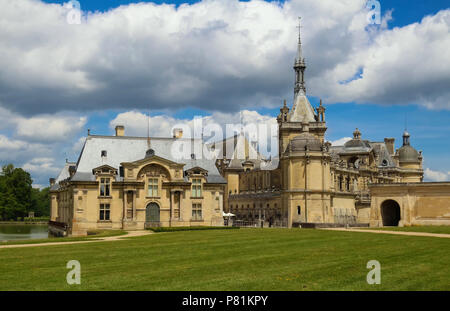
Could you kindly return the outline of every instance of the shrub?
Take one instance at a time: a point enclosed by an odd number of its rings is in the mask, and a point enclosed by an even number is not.
[[[185,231],[204,230],[216,230],[239,229],[239,227],[223,227],[203,226],[199,226],[195,227],[158,227],[146,228],[154,232],[172,232]]]

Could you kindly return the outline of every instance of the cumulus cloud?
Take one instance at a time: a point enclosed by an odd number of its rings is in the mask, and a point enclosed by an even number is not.
[[[337,140],[333,141],[331,141],[331,143],[334,147],[335,146],[342,146],[348,141],[352,139],[351,137],[344,137]]]
[[[446,181],[450,181],[450,172],[447,172],[435,171],[428,168],[426,168],[424,172],[424,179],[427,181],[439,182]]]
[[[236,134],[241,130],[252,140],[257,141],[260,137],[261,152],[268,154],[277,155],[277,122],[275,117],[261,114],[255,111],[244,110],[237,113],[228,113],[216,112],[210,115],[201,117],[196,117],[189,119],[179,119],[164,115],[154,116],[149,116],[137,111],[130,111],[118,114],[114,119],[110,121],[110,128],[112,129],[119,125],[125,126],[126,136],[146,136],[149,129],[150,136],[157,137],[171,137],[173,133],[173,128],[183,128],[185,137],[192,137],[196,135],[196,128],[205,135],[203,138],[206,142],[218,141]],[[271,136],[275,141],[274,145],[269,148],[271,141]]]
[[[14,113],[4,108],[0,107],[0,129],[13,131],[14,135],[23,140],[31,142],[48,142],[63,141],[69,139],[83,128],[87,121],[87,117],[74,115],[73,113],[67,114],[62,113],[39,115],[31,117],[24,117],[16,113]]]
[[[33,158],[32,160],[26,163],[22,166],[23,169],[29,172],[36,174],[40,174],[43,172],[56,174],[60,171],[59,167],[55,165],[55,160],[52,158]]]
[[[138,111],[130,111],[118,114],[114,119],[110,121],[110,128],[112,129],[119,125],[125,125],[126,135],[131,136],[146,136],[148,129],[151,136],[158,137],[171,137],[173,129],[181,125],[185,125],[191,129],[190,135],[193,136],[195,123],[200,124],[204,127],[209,125],[216,124],[220,126],[225,133],[227,124],[234,125],[238,128],[252,124],[258,126],[263,124],[269,126],[277,124],[276,118],[269,115],[263,115],[255,111],[244,110],[238,113],[228,113],[216,112],[207,116],[200,116],[189,119],[180,119],[165,115],[150,116]]]
[[[38,116],[30,118],[17,118],[17,135],[20,137],[36,141],[52,141],[65,140],[72,137],[73,134],[80,131],[85,126],[87,119],[86,117],[67,116],[50,115]]]
[[[443,52],[449,49],[450,9],[425,18],[420,22],[405,27],[388,30],[386,26],[393,13],[389,12],[384,18],[381,26],[367,31],[365,0],[293,0],[282,3],[258,1],[205,0],[194,4],[173,5],[148,3],[140,3],[121,6],[105,12],[87,13],[87,19],[80,25],[69,25],[66,18],[68,11],[62,5],[48,4],[35,0],[8,1],[0,0],[2,11],[2,26],[0,30],[0,99],[9,109],[28,114],[66,110],[97,110],[106,108],[145,109],[174,109],[188,106],[214,111],[237,111],[245,107],[275,106],[284,97],[291,97],[293,80],[292,67],[296,46],[297,16],[303,16],[303,35],[304,51],[307,62],[307,85],[309,94],[326,98],[331,102],[351,101],[385,103],[415,103],[431,107],[449,108],[449,89],[441,86],[449,84],[449,55]],[[358,79],[350,80],[360,69],[362,73]]]
[[[47,183],[49,177],[53,177],[60,169],[64,164],[63,160],[54,160],[78,156],[81,149],[80,140],[78,144],[79,149],[70,148],[80,130],[85,126],[87,119],[85,116],[78,116],[73,113],[62,113],[39,115],[31,117],[25,117],[4,108],[0,108],[0,166],[5,164],[12,163],[16,166],[23,168],[32,174],[32,178],[41,185]]]
[[[450,10],[440,11],[440,12],[433,16],[424,17],[422,21],[400,28],[396,28],[379,32],[365,48],[360,48],[353,51],[350,57],[327,72],[321,79],[322,84],[317,84],[316,92],[327,94],[329,99],[334,102],[347,102],[351,101],[387,104],[418,104],[433,108],[443,108],[450,109],[450,90],[445,86],[450,84],[450,54],[443,52],[450,50]],[[343,82],[354,76],[356,72],[360,73],[358,78],[353,79],[349,82]]]

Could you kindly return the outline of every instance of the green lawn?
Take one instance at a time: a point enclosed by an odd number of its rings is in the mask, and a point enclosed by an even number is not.
[[[373,228],[360,228],[362,229],[379,230],[396,231],[417,232],[438,233],[446,234],[450,234],[450,226],[411,226],[407,227],[393,227]]]
[[[118,241],[70,245],[56,245],[11,249],[0,249],[0,290],[220,290],[421,290],[450,290],[450,239],[441,238],[386,235],[363,233],[300,229],[242,229],[236,230],[187,231],[183,232],[160,233]],[[66,262],[76,259],[81,262],[81,285],[66,285]],[[381,285],[367,285],[366,278],[368,271],[366,265],[369,260],[378,260],[381,264]]]

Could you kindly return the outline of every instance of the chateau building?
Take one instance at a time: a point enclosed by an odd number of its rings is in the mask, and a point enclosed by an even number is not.
[[[188,160],[175,159],[172,151],[176,143],[204,145],[201,140],[182,138],[182,132],[175,132],[173,138],[152,138],[124,136],[124,127],[119,125],[116,129],[116,136],[98,136],[89,134],[77,162],[73,163],[68,162],[58,177],[50,180],[51,188],[51,215],[50,230],[56,234],[85,235],[89,230],[100,229],[143,229],[147,227],[170,226],[223,226],[223,198],[226,181],[219,173],[213,160],[196,159],[193,153]]]
[[[373,225],[401,225],[413,223],[415,218],[410,218],[405,224],[406,218],[401,218],[400,207],[387,206],[383,218],[379,206],[373,206],[370,191],[371,185],[402,184],[419,183],[423,182],[422,153],[417,151],[411,146],[409,133],[404,131],[402,147],[396,150],[394,138],[386,138],[381,142],[366,140],[358,129],[353,132],[353,139],[340,146],[334,146],[324,140],[327,127],[325,116],[326,110],[322,103],[314,110],[306,95],[305,74],[306,64],[302,54],[302,43],[299,35],[297,54],[293,68],[295,72],[294,99],[291,110],[285,102],[277,118],[278,126],[279,155],[268,163],[259,159],[253,160],[249,159],[239,160],[235,158],[217,161],[222,173],[227,180],[226,193],[226,210],[236,215],[237,221],[256,224],[258,226],[279,226],[288,227],[312,224],[330,225],[334,224]],[[450,211],[448,204],[437,214],[446,216]],[[450,220],[447,215],[445,221]]]
[[[354,131],[352,139],[341,146],[333,146],[325,140],[327,128],[325,107],[322,102],[314,110],[306,95],[305,74],[306,64],[302,54],[302,42],[299,34],[297,55],[294,63],[295,79],[293,104],[290,109],[285,100],[278,116],[278,156],[268,159],[259,154],[257,145],[253,144],[242,134],[206,145],[202,139],[184,138],[182,131],[176,130],[171,138],[128,137],[124,135],[124,126],[117,126],[115,136],[88,135],[77,163],[68,162],[57,178],[51,180],[51,215],[50,230],[56,234],[83,235],[94,229],[140,229],[157,226],[224,226],[224,212],[235,214],[233,221],[235,225],[294,227],[316,225],[367,225],[371,226],[425,224],[450,224],[450,183],[423,183],[422,152],[412,148],[410,134],[405,130],[401,147],[396,150],[394,138],[386,138],[382,141],[367,140],[358,128]],[[215,158],[196,158],[195,154],[182,158],[175,157],[173,151],[178,143],[196,145],[215,154]]]

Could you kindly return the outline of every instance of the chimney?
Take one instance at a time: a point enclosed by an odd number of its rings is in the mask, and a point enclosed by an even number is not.
[[[73,176],[76,172],[76,166],[69,166],[69,173],[70,177],[74,177]]]
[[[176,139],[182,138],[183,134],[183,129],[179,128],[175,128],[174,130],[173,128],[173,138],[178,138]]]
[[[54,186],[56,181],[55,178],[50,178],[49,180],[50,186]]]
[[[115,132],[117,137],[121,137],[124,136],[125,127],[122,125],[117,125],[115,128]]]
[[[385,138],[384,141],[386,145],[388,151],[390,155],[394,155],[395,147],[395,138]]]

